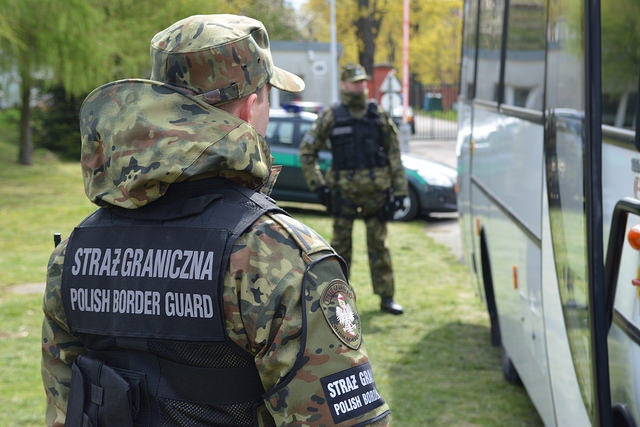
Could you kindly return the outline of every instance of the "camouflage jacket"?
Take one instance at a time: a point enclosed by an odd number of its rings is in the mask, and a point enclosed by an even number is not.
[[[379,110],[382,123],[382,145],[389,161],[389,166],[373,168],[373,175],[369,169],[359,169],[352,172],[345,170],[339,171],[337,178],[331,167],[323,174],[319,168],[317,162],[319,151],[329,149],[330,138],[334,124],[334,113],[331,107],[322,112],[312,127],[304,137],[300,147],[301,167],[307,183],[312,190],[325,185],[339,189],[343,196],[355,204],[363,207],[365,211],[374,211],[385,203],[388,197],[388,190],[392,191],[395,196],[406,196],[408,192],[408,184],[402,163],[396,127],[390,117],[385,111]],[[350,110],[350,114],[355,117],[365,113]]]
[[[235,242],[223,284],[224,316],[228,338],[253,355],[265,392],[260,425],[387,425],[389,406],[377,395],[362,334],[354,291],[346,278],[339,257],[320,236],[299,222],[283,214],[269,212],[260,218]],[[172,183],[209,176],[222,176],[251,188],[268,187],[271,163],[268,145],[254,129],[243,121],[162,84],[141,80],[126,80],[105,85],[88,96],[81,109],[82,165],[86,194],[96,204],[134,209],[160,198]],[[61,291],[62,269],[68,241],[63,241],[54,251],[49,261],[43,305],[44,317],[42,337],[42,377],[47,399],[46,425],[63,426],[65,421],[72,363],[85,349],[80,338],[72,333],[67,323]]]

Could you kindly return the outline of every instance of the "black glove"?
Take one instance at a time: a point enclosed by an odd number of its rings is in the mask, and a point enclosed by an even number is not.
[[[386,222],[394,220],[394,213],[400,208],[402,208],[402,198],[400,198],[389,195],[388,199],[381,209],[378,212],[378,218],[382,221]],[[399,203],[397,202],[399,199]]]
[[[315,191],[321,204],[322,204],[326,207],[328,212],[331,212],[332,199],[331,194],[331,190],[326,186],[320,186],[322,187],[318,187]]]
[[[405,196],[394,196],[393,199],[393,208],[394,212],[404,209],[404,204]]]

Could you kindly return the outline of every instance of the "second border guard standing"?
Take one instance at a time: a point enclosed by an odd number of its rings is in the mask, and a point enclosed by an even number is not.
[[[333,229],[332,246],[350,265],[352,253],[352,232],[354,219],[361,218],[365,220],[369,265],[374,292],[381,297],[381,310],[394,314],[403,314],[403,309],[394,299],[394,281],[390,251],[386,245],[387,222],[393,218],[393,213],[402,207],[402,201],[408,193],[408,186],[401,158],[396,127],[388,114],[380,109],[376,103],[368,101],[367,82],[369,78],[362,66],[357,64],[348,64],[343,67],[341,74],[341,102],[325,110],[305,136],[300,146],[301,166],[309,187],[316,192],[333,217]],[[331,141],[332,165],[324,177],[317,164],[318,152],[327,148],[327,140]]]

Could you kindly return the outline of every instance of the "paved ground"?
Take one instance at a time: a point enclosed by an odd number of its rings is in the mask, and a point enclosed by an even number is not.
[[[20,294],[43,293],[44,289],[44,283],[33,283],[31,284],[27,284],[12,286],[10,288],[12,292]]]
[[[456,140],[413,140],[409,142],[409,148],[410,152],[415,153],[435,161],[446,164],[452,167],[456,167],[457,163],[456,156]]]
[[[452,214],[437,214],[425,220],[426,231],[429,236],[448,247],[460,262],[464,262],[462,250],[460,231],[457,212]],[[456,168],[456,140],[414,140],[409,142],[409,151]]]

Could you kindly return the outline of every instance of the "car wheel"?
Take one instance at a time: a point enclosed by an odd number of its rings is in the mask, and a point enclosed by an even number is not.
[[[418,213],[419,208],[418,203],[418,199],[414,189],[409,188],[409,195],[404,198],[403,203],[403,208],[399,210],[394,213],[394,221],[410,221],[416,218]]]

